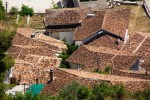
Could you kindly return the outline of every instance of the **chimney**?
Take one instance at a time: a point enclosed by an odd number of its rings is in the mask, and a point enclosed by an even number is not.
[[[31,36],[31,38],[34,38],[35,37],[35,33],[32,33]]]
[[[50,82],[54,81],[53,80],[53,69],[50,69]]]
[[[21,75],[19,75],[18,83],[20,84],[21,80]]]
[[[38,78],[36,78],[36,84],[39,84]]]

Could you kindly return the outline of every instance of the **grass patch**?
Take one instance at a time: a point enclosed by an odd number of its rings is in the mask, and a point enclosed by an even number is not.
[[[138,5],[139,6],[133,5],[123,5],[119,6],[116,6],[115,9],[122,8],[126,8],[131,9],[131,13],[129,25],[129,33],[131,34],[135,32],[145,32],[149,33],[150,31],[150,20],[146,14],[146,12],[145,12],[143,7]]]

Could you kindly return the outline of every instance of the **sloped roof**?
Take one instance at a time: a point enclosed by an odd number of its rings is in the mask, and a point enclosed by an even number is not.
[[[73,74],[71,74],[67,72],[64,71],[64,70],[56,68],[54,68],[54,79],[51,83],[50,81],[50,84],[46,84],[44,88],[41,93],[41,94],[45,94],[53,96],[53,95],[57,95],[60,90],[65,86],[70,84],[71,82],[75,81],[81,84],[82,85],[90,86],[94,86],[94,84],[100,82],[100,80],[84,79],[86,78],[79,77]]]
[[[100,30],[101,29],[107,30],[107,31],[122,37],[126,36],[125,35],[126,30],[128,27],[129,20],[130,14],[131,11],[128,9],[110,10],[93,11],[89,9],[85,9],[75,8],[74,9],[73,11],[71,7],[71,9],[64,9],[54,10],[56,11],[51,10],[48,12],[51,12],[51,15],[47,15],[47,20],[45,20],[46,25],[55,25],[56,23],[61,25],[62,24],[76,23],[75,22],[81,23],[81,27],[78,27],[74,30],[73,28],[72,31],[74,31],[74,36],[73,39],[76,40],[82,40],[93,34],[94,34]],[[69,30],[69,32],[72,29],[46,29],[51,32],[60,31],[64,31]],[[76,18],[81,20],[75,20],[72,18],[70,16],[77,16],[77,15],[81,16]],[[58,17],[60,16],[54,13],[56,12],[60,12],[62,18],[61,18]],[[87,14],[95,14],[95,16],[89,17],[87,17]],[[48,19],[49,20],[51,20],[51,22],[56,21],[55,23],[49,23]],[[62,12],[70,12],[70,14],[65,14]],[[76,11],[80,11],[79,12],[78,14],[73,13]],[[52,18],[60,18],[58,20]],[[70,21],[73,20],[75,21]],[[79,10],[76,10],[77,9]],[[69,19],[68,17],[69,16]]]
[[[112,10],[114,11],[108,10],[105,15],[103,24],[102,29],[103,29],[110,32],[122,37],[126,36],[125,35],[126,29],[128,29],[129,20],[130,16],[131,10],[127,9],[121,9],[117,10]]]
[[[150,81],[142,79],[132,78],[127,77],[123,77],[112,75],[96,74],[98,73],[87,72],[80,70],[67,69],[55,68],[54,71],[54,80],[49,84],[45,85],[44,89],[42,90],[41,94],[45,94],[53,96],[53,95],[57,95],[61,89],[65,86],[69,84],[73,81],[75,80],[77,82],[82,85],[90,86],[93,87],[95,83],[96,84],[102,82],[100,81],[104,81],[114,84],[124,84],[127,88],[128,89],[132,91],[145,89],[146,88],[150,88],[150,84],[149,86]],[[138,84],[140,85],[137,85]]]
[[[142,57],[142,58],[144,61],[141,66],[144,68],[150,69],[148,66],[150,65],[150,59],[149,61],[150,57],[150,33],[136,32],[129,40],[125,45],[122,50],[125,50],[127,52],[132,53],[138,56]]]
[[[46,48],[47,47],[39,46],[25,46],[17,45],[19,46],[15,45],[13,45],[9,48],[8,52],[16,59],[24,59],[27,54],[31,54],[36,55],[46,56],[55,57],[56,51],[51,50]]]
[[[53,50],[61,50],[59,49],[63,50],[67,48],[65,44],[63,44],[65,43],[61,41],[48,36],[46,36],[42,34],[36,34],[35,32],[35,38],[31,38],[32,30],[29,28],[18,28],[16,33],[13,39],[13,40],[12,44],[14,45],[18,45],[33,46],[44,46],[49,48]]]
[[[114,69],[123,70],[129,70],[129,69],[136,61],[139,57],[140,56],[126,55],[117,55],[112,59],[113,67]]]
[[[126,55],[130,55],[123,51],[120,51],[118,50],[105,47],[98,47],[86,45],[82,45],[84,46],[79,47],[73,54],[68,57],[66,61],[77,64],[85,65],[87,67],[92,66],[96,66],[100,68],[104,68],[106,66],[111,66],[112,64],[112,63],[111,59],[116,55],[124,56]],[[100,65],[97,65],[98,64]]]
[[[93,11],[89,13],[95,14],[95,16],[87,18],[87,17],[82,20],[82,22],[81,27],[79,27],[75,30],[73,39],[76,40],[82,40],[87,37],[95,33],[100,30],[103,24],[103,22],[106,11]]]
[[[150,70],[150,67],[147,66],[150,66],[150,36],[148,37],[147,37],[143,43],[136,52],[135,54],[141,56],[142,56],[142,58],[144,61],[141,66],[146,69]]]
[[[57,51],[63,51],[63,49],[66,49],[66,45],[62,41],[51,38],[52,37],[45,36],[42,34],[35,34],[35,38],[31,38],[32,30],[29,28],[19,28],[14,36],[12,46],[8,49],[8,53],[9,53],[14,57],[16,61],[14,66],[12,67],[13,71],[12,73],[13,77],[16,77],[18,81],[19,79],[19,75],[21,75],[21,83],[35,84],[35,79],[38,78],[40,84],[41,83],[47,83],[49,80],[49,72],[46,72],[44,71],[53,67],[58,67],[60,63],[60,59],[56,56]]]
[[[85,9],[75,8],[67,8],[63,9],[47,9],[46,11],[46,15],[45,22],[46,26],[51,25],[58,25],[69,24],[80,23],[82,18],[86,17]]]
[[[106,47],[114,49],[119,49],[118,46],[114,43],[115,42],[111,40],[110,36],[106,35],[104,36],[99,37],[101,38],[96,39],[88,44],[88,45],[98,47]]]
[[[49,80],[49,72],[44,71],[47,70],[49,70],[51,68],[58,67],[60,63],[60,60],[59,59],[55,57],[51,57],[45,56],[35,55],[27,54],[24,59],[20,60],[21,59],[17,60],[16,59],[15,65],[11,68],[13,69],[12,73],[13,77],[16,77],[18,81],[19,79],[19,75],[21,75],[21,83],[35,84],[33,83],[35,83],[35,79],[37,78],[39,79],[39,83],[44,83],[44,84],[48,82]]]

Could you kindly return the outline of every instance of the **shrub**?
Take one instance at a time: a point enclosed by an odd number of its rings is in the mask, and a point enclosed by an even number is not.
[[[62,89],[59,93],[59,96],[64,100],[77,100],[78,98],[78,92],[80,85],[80,84],[76,82],[72,82],[71,84],[64,87]]]
[[[149,89],[147,90],[141,91],[137,91],[134,96],[136,96],[134,97],[138,100],[150,100],[150,90]]]
[[[33,16],[34,12],[33,8],[31,8],[25,5],[22,5],[20,13],[21,17],[22,16],[28,15]]]
[[[10,10],[10,14],[13,15],[19,14],[17,13],[19,12],[17,7],[12,7]]]
[[[112,70],[112,67],[108,66],[107,65],[103,71],[98,68],[95,68],[93,71],[93,72],[101,74],[111,74]]]

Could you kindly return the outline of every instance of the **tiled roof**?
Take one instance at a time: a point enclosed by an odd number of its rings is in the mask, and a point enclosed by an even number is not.
[[[124,38],[126,30],[128,27],[129,20],[130,14],[130,10],[127,9],[111,10],[93,11],[89,9],[85,9],[75,8],[72,10],[73,9],[51,10],[47,13],[51,13],[52,14],[47,14],[46,20],[45,21],[46,25],[64,24],[75,23],[80,22],[81,23],[81,27],[77,27],[75,30],[73,29],[47,29],[47,31],[51,32],[62,31],[66,31],[66,30],[70,31],[74,31],[74,36],[73,39],[76,40],[82,40],[93,34],[97,32],[101,29],[107,30],[108,31],[112,33],[122,37]],[[95,14],[95,16],[89,17],[87,17],[87,14]],[[68,14],[65,14],[66,13]],[[74,20],[75,19],[77,20]]]
[[[119,36],[124,37],[125,35],[126,29],[128,29],[129,20],[130,16],[131,10],[127,9],[121,9],[112,11],[110,9],[110,11],[108,10],[105,15],[103,24],[102,29],[106,30]]]
[[[75,8],[68,8],[70,9],[64,8],[66,9],[59,9],[55,10],[57,9],[52,9],[48,10],[47,8],[46,12],[46,16],[45,21],[46,26],[51,25],[56,25],[65,24],[69,24],[80,23],[81,19],[84,19],[82,18],[86,17],[86,12],[85,14],[86,10],[85,9]]]
[[[98,80],[93,80],[87,79],[80,77],[77,76],[69,73],[57,68],[54,68],[54,79],[51,83],[50,81],[50,84],[46,84],[44,88],[41,93],[42,94],[47,94],[52,96],[53,95],[57,95],[58,93],[62,88],[63,87],[69,84],[74,81],[76,81],[82,85],[92,86],[93,85],[98,82],[100,81]]]
[[[149,61],[150,57],[150,33],[148,33],[138,32],[134,34],[125,45],[122,50],[125,50],[127,52],[132,53],[138,56],[142,57],[142,58],[144,61],[141,66],[147,69],[150,69],[148,66],[150,66],[150,59]]]
[[[102,36],[100,38],[96,39],[88,44],[88,45],[98,47],[106,47],[114,49],[119,49],[118,46],[114,43],[115,42],[111,40],[110,36],[106,35]]]
[[[65,44],[59,40],[52,38],[48,36],[44,36],[43,34],[36,34],[35,32],[35,38],[31,38],[32,30],[29,28],[18,28],[17,32],[13,39],[13,45],[18,45],[33,46],[44,46],[53,50],[63,50],[67,48]]]
[[[27,54],[31,54],[36,55],[46,56],[55,57],[56,51],[51,50],[46,48],[47,47],[39,46],[25,46],[17,45],[19,46],[15,45],[17,46],[13,45],[9,48],[8,52],[16,59],[24,59]]]
[[[144,62],[141,66],[146,69],[150,70],[150,66],[149,68],[150,64],[150,36],[148,37],[147,37],[143,43],[139,48],[135,54],[141,56],[143,57],[141,58],[145,61]]]
[[[112,75],[108,75],[95,73],[83,71],[81,70],[67,69],[60,69],[68,73],[75,75],[79,77],[92,79],[99,80],[97,79],[108,81],[121,81],[125,82],[132,81],[147,81],[145,80],[135,78],[131,78],[123,77]]]
[[[122,70],[129,70],[129,69],[136,61],[139,57],[138,56],[134,56],[130,55],[131,56],[127,55],[117,55],[112,59],[113,65],[114,70],[115,69]]]
[[[107,31],[122,37],[126,36],[125,35],[126,30],[128,27],[129,20],[130,14],[130,10],[126,9],[121,9],[117,10],[110,10],[94,12],[96,16],[95,17],[87,18],[83,19],[81,26],[82,27],[77,28],[76,32],[75,30],[74,40],[82,40],[87,37],[93,34],[101,29],[103,29]]]
[[[33,55],[26,55],[24,59],[22,60],[18,60],[16,61],[14,66],[12,67],[13,71],[12,75],[17,78],[18,81],[19,79],[19,75],[21,75],[21,83],[35,84],[33,83],[35,83],[35,79],[37,78],[39,79],[39,83],[44,83],[44,84],[48,82],[49,80],[49,72],[44,71],[46,70],[50,70],[49,69],[54,67],[58,67],[60,63],[60,60],[58,58],[54,58],[45,56]]]
[[[25,59],[21,61],[19,60],[16,61],[14,66],[12,67],[13,71],[12,69],[13,73],[12,71],[13,78],[14,76],[18,81],[19,79],[20,74],[21,76],[21,84],[25,83],[30,84],[35,84],[35,79],[39,78],[38,79],[40,84],[41,83],[44,84],[48,82],[49,80],[49,72],[46,72],[44,71],[53,67],[58,67],[60,63],[60,61],[56,58],[49,58],[44,56],[30,55],[26,55]]]
[[[106,11],[91,11],[93,12],[89,12],[96,15],[95,16],[87,18],[87,17],[84,19],[82,21],[81,27],[77,28],[74,33],[74,38],[73,36],[74,40],[82,40],[87,37],[95,33],[100,30],[103,24],[103,22]]]
[[[111,82],[109,83],[116,84],[124,84],[127,88],[128,89],[132,91],[146,89],[146,88],[150,88],[150,84],[149,86],[150,81],[142,79],[133,78],[123,77],[112,75],[96,74],[98,73],[86,72],[81,70],[65,69],[59,69],[55,68],[54,71],[54,80],[49,84],[45,85],[44,89],[42,90],[41,94],[47,94],[52,96],[53,95],[57,95],[58,93],[62,88],[63,87],[69,84],[73,81],[75,80],[82,85],[90,86],[94,86],[94,84],[100,83],[102,81]]]
[[[66,47],[66,45],[62,41],[51,38],[52,37],[45,36],[42,34],[35,34],[35,38],[31,38],[32,30],[29,28],[19,28],[16,33],[15,37],[13,38],[13,42],[12,46],[8,49],[8,53],[9,53],[14,57],[16,61],[14,66],[12,68],[13,70],[12,75],[17,78],[18,81],[19,79],[19,75],[21,75],[21,83],[35,84],[35,79],[37,78],[39,79],[39,83],[47,83],[49,80],[49,72],[46,72],[44,71],[53,67],[59,67],[60,63],[60,59],[56,56],[57,51],[61,51],[65,49]]]
[[[111,58],[112,60],[114,56],[118,55],[123,56],[130,55],[123,51],[120,51],[118,50],[105,47],[98,47],[92,46],[84,45],[80,47],[70,56],[69,57],[66,61],[76,64],[86,65],[84,66],[87,67],[92,66],[99,67],[101,69],[102,67],[102,69],[107,66],[111,66],[112,64]]]

